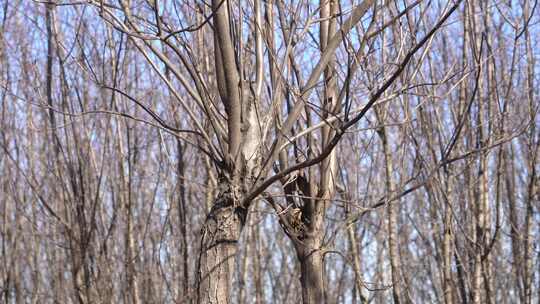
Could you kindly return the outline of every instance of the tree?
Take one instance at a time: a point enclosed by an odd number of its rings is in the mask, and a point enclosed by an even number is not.
[[[536,68],[536,4],[477,3],[470,1],[360,1],[356,2],[232,1],[92,1],[12,2],[3,5],[1,46],[2,132],[0,156],[2,201],[1,231],[3,264],[0,269],[2,298],[18,302],[192,302],[207,303],[252,302],[316,303],[363,302],[424,302],[442,298],[446,303],[511,301],[503,291],[532,303],[537,280],[535,247],[538,186],[538,157]]]

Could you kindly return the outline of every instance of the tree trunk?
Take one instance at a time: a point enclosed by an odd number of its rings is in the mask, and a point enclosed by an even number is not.
[[[198,303],[207,303],[218,304],[230,302],[230,288],[236,260],[236,255],[238,247],[238,241],[241,230],[245,222],[246,213],[244,209],[233,206],[233,199],[227,194],[221,194],[218,197],[207,217],[202,230],[202,237],[198,275]]]
[[[401,270],[401,263],[399,253],[399,246],[397,214],[398,211],[394,202],[389,201],[387,207],[387,218],[388,240],[389,255],[391,268],[392,286],[392,291],[394,303],[397,304],[402,303],[402,295],[403,291],[402,287]],[[392,161],[392,153],[387,140],[386,128],[384,126],[377,131],[382,143],[384,155],[386,192],[390,197],[395,192],[396,186],[392,176],[394,171]],[[385,124],[384,113],[385,109],[376,108],[375,112],[378,120],[381,125]]]
[[[448,201],[445,202],[444,229],[443,254],[443,264],[444,268],[443,275],[443,285],[444,299],[446,304],[450,304],[454,303],[453,294],[452,269],[452,255],[453,249],[452,220],[452,210],[450,205]],[[448,194],[452,192],[447,191]]]
[[[302,244],[296,244],[297,255],[300,263],[301,273],[300,281],[301,281],[303,304],[312,304],[324,302],[324,286],[323,271],[324,267],[322,251],[319,249],[319,246],[315,246],[314,241],[308,239]]]
[[[361,270],[360,254],[357,247],[358,246],[358,242],[356,238],[356,233],[354,225],[348,225],[347,231],[350,249],[350,253],[352,257],[353,263],[353,268],[355,275],[355,284],[356,292],[361,303],[367,303],[367,300],[364,294],[364,289],[362,281]],[[354,296],[353,301],[356,301],[356,296]]]

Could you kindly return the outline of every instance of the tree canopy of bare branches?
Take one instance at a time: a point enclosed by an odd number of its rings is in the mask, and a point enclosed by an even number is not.
[[[0,4],[0,301],[7,303],[435,303],[540,303],[540,154],[539,75],[540,15],[537,0],[505,1],[354,0],[350,1],[222,0],[202,1],[180,0],[9,0]]]

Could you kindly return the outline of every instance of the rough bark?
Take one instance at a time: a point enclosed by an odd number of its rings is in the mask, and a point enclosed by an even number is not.
[[[302,288],[302,299],[304,304],[314,304],[323,302],[325,298],[324,288],[323,269],[324,267],[322,251],[318,248],[316,240],[306,240],[304,244],[297,244],[297,255],[300,263],[301,275],[300,279]]]
[[[198,272],[198,303],[207,303],[218,304],[230,302],[230,284],[234,270],[240,233],[245,221],[246,213],[242,208],[234,206],[233,199],[230,194],[222,192],[216,200],[206,219],[203,227]]]

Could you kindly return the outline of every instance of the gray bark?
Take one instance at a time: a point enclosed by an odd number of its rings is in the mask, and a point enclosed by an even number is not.
[[[240,233],[245,221],[245,210],[239,207],[234,206],[232,197],[227,193],[222,193],[217,199],[208,215],[203,228],[198,271],[198,303],[207,303],[218,304],[230,302],[230,283],[232,280],[238,247],[238,241]]]

